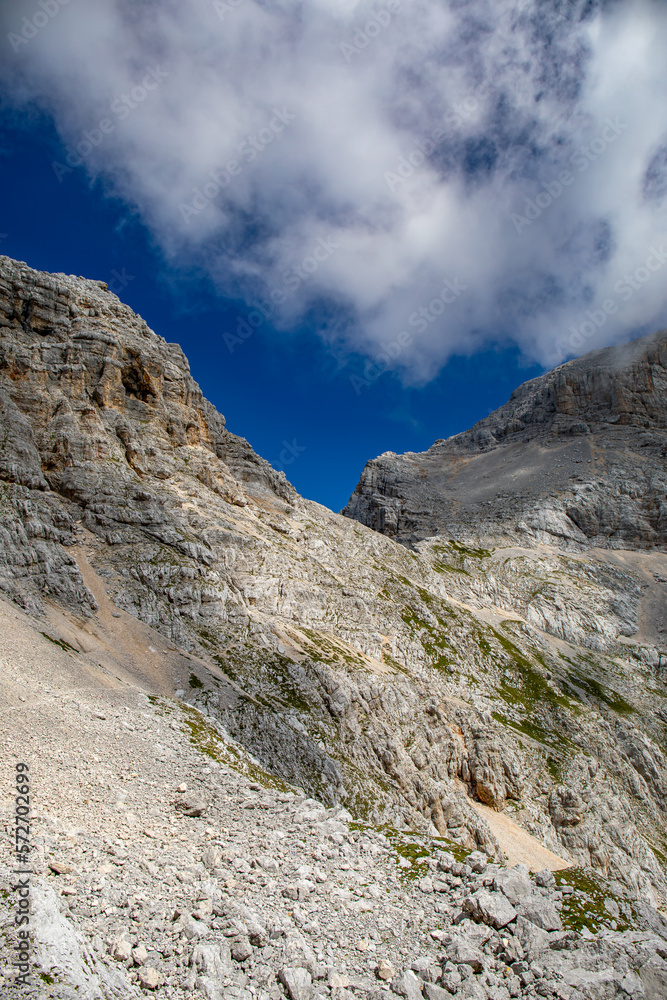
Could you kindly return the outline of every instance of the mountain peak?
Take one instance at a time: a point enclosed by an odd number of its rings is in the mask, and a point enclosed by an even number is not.
[[[667,330],[627,344],[592,352],[518,386],[507,403],[468,430],[435,443],[424,454],[384,455],[368,463],[343,514],[409,544],[440,533],[461,530],[482,534],[505,531],[515,538],[543,522],[545,505],[562,513],[562,523],[554,524],[552,540],[605,547],[660,547],[667,545],[667,509],[665,505],[665,456],[667,452]]]

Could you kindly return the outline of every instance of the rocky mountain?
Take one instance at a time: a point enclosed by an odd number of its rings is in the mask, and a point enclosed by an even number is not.
[[[239,770],[316,800],[313,811],[348,816],[342,840],[361,829],[392,837],[416,836],[437,867],[433,848],[482,853],[495,864],[521,861],[534,870],[573,865],[589,879],[586,899],[610,899],[603,926],[621,931],[615,912],[643,913],[642,933],[662,926],[654,909],[667,900],[667,652],[664,642],[667,555],[664,551],[664,365],[664,336],[633,345],[624,370],[609,353],[557,369],[507,404],[522,422],[501,436],[499,417],[429,451],[422,471],[417,456],[385,456],[370,466],[385,474],[357,491],[356,521],[303,498],[242,439],[227,431],[224,419],[202,396],[179,346],[166,343],[100,282],[35,270],[0,256],[0,592],[23,612],[72,672],[67,683],[53,675],[31,688],[30,663],[22,664],[20,698],[6,666],[8,704],[37,743],[75,739],[93,774],[123,771],[110,740],[122,733],[122,710],[105,744],[94,720],[122,695],[158,727],[156,711],[176,712],[158,752],[174,762],[196,750]],[[51,700],[63,705],[74,696],[85,720],[82,734],[47,730]],[[562,384],[577,401],[575,371],[596,403],[572,402],[571,433],[560,434]],[[63,808],[44,794],[44,865]],[[603,511],[587,535],[565,510],[575,502],[582,511]],[[115,896],[90,921],[111,929],[123,909]],[[499,985],[475,979],[465,995],[506,998]],[[453,469],[459,478],[456,504],[443,484]],[[169,772],[156,764],[148,782],[169,784]],[[182,955],[193,957],[190,933],[180,928]],[[376,516],[390,497],[401,516]],[[297,1000],[308,1000],[294,985],[274,985]],[[459,919],[487,920],[475,903]],[[555,486],[538,470],[554,468],[562,477]],[[533,994],[538,981],[529,977],[515,989]],[[445,907],[439,932],[459,918]],[[503,484],[490,476],[503,455]],[[405,908],[425,909],[407,894]],[[523,492],[513,492],[512,467]],[[560,521],[571,535],[552,529]]]
[[[665,549],[667,539],[667,330],[622,346],[592,352],[516,388],[508,402],[467,431],[437,442],[425,453],[385,454],[367,464],[355,491],[343,513],[406,544],[442,533],[455,535],[462,530],[492,536],[498,532],[524,541],[527,536],[565,547],[590,546],[621,549]]]

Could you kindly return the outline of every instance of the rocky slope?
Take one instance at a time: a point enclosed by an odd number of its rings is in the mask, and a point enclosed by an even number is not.
[[[467,852],[479,848],[498,863],[522,834],[535,846],[617,881],[628,898],[658,905],[667,897],[665,869],[667,810],[667,694],[660,614],[664,612],[667,556],[659,549],[565,545],[549,532],[496,529],[489,547],[473,543],[468,524],[419,542],[415,549],[304,499],[242,440],[226,431],[224,420],[201,395],[179,347],[165,343],[99,282],[40,272],[0,257],[0,589],[76,655],[87,656],[107,676],[133,668],[132,683],[145,692],[188,704],[274,776],[334,809],[343,805],[358,822],[440,836]],[[160,640],[143,641],[139,628],[151,628]],[[155,651],[135,663],[140,644]]]
[[[537,538],[566,547],[665,548],[667,544],[667,330],[626,345],[595,351],[516,388],[508,403],[463,433],[436,442],[426,453],[385,454],[369,462],[343,513],[407,544],[442,533],[451,534],[466,528],[480,535],[493,535],[499,531],[523,543]]]
[[[154,690],[170,679],[169,644],[147,625],[122,623],[133,631],[134,661],[98,666],[99,645],[85,653],[57,645],[19,610],[0,599],[0,698],[8,774],[17,757],[30,762],[32,967],[29,986],[17,984],[10,960],[16,936],[17,885],[9,836],[0,839],[0,995],[7,1000],[128,1000],[144,995],[242,1000],[380,999],[389,996],[416,1000],[506,1000],[524,998],[630,997],[659,1000],[667,987],[667,922],[616,883],[574,869],[541,871],[531,878],[526,866],[505,867],[441,841],[357,823],[343,807],[330,808],[275,779],[206,717],[170,697],[146,696],[140,671],[154,650],[160,660],[149,669]],[[114,619],[103,618],[105,624],[89,622],[89,644],[110,637]],[[0,792],[0,820],[11,829],[15,802]]]

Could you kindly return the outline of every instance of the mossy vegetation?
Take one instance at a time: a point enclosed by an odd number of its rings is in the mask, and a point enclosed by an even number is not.
[[[232,662],[229,658],[223,657],[218,654],[214,654],[212,658],[221,668],[229,678],[235,681],[238,679],[235,669]]]
[[[654,846],[652,846],[652,850],[662,867],[667,875],[667,853],[665,853],[661,850]],[[663,846],[665,846],[665,851],[667,851],[667,843]]]
[[[289,709],[299,714],[312,715],[313,705],[304,692],[300,680],[300,675],[306,676],[303,668],[285,656],[275,653],[268,655],[257,656],[257,650],[236,645],[233,651],[227,650],[225,657],[214,653],[213,658],[231,680],[243,687],[254,700],[272,710]]]
[[[346,794],[343,799],[345,807],[356,819],[358,829],[362,826],[373,826],[371,818],[378,807],[393,787],[381,771],[374,769],[370,772],[366,769],[359,768],[343,753],[337,752],[332,748],[329,753],[331,757],[338,760],[345,769]]]
[[[449,654],[454,651],[451,643],[447,637],[445,624],[440,618],[436,618],[438,628],[423,620],[413,606],[407,605],[402,610],[401,617],[405,624],[409,626],[415,636],[421,644],[430,661],[430,665],[434,668],[440,670],[444,669],[454,661]]]
[[[584,927],[595,934],[604,927],[612,927],[619,931],[631,930],[637,923],[637,915],[630,902],[612,892],[606,879],[591,869],[570,868],[553,873],[559,887],[570,886],[575,891],[563,897],[560,915],[565,928],[580,932]],[[614,917],[605,907],[605,900],[611,900],[618,906],[619,915]]]
[[[224,737],[221,732],[194,708],[180,703],[178,707],[166,699],[149,696],[149,701],[154,707],[159,715],[176,719],[183,724],[183,730],[189,737],[191,744],[204,755],[229,767],[265,788],[283,792],[290,791],[289,786],[283,781],[263,768],[239,745]]]
[[[417,880],[431,874],[431,867],[428,862],[440,851],[451,853],[458,862],[464,864],[471,851],[444,837],[423,835],[411,830],[399,831],[388,824],[378,828],[387,837],[395,852],[395,861],[401,871],[401,877],[405,880],[410,881]]]
[[[432,563],[433,568],[436,572],[443,573],[449,572],[469,576],[470,576],[469,572],[464,568],[447,564],[437,560]]]
[[[517,721],[511,719],[499,712],[495,711],[491,714],[496,721],[545,748],[546,754],[544,762],[547,770],[556,784],[563,783],[567,763],[580,749],[566,736],[560,732],[550,731],[538,721],[531,718],[527,718]],[[519,740],[519,745],[523,750],[523,744]]]
[[[486,657],[491,653],[492,649],[490,644],[480,633],[476,633],[475,637],[479,648]]]
[[[492,553],[490,550],[483,548],[471,548],[450,538],[446,545],[437,544],[432,546],[432,551],[440,554],[451,553],[455,553],[460,556],[471,558],[482,559],[490,557]]]
[[[636,712],[634,707],[612,688],[605,689],[598,681],[590,677],[582,677],[573,673],[568,673],[566,681],[563,681],[563,688],[574,697],[580,700],[582,691],[594,701],[602,702],[619,714],[626,715]]]
[[[410,880],[415,880],[427,876],[430,871],[428,860],[431,856],[431,850],[415,841],[393,836],[392,840],[396,855],[397,862],[401,868],[403,877]],[[401,864],[401,860],[407,864]]]
[[[322,662],[332,665],[340,664],[342,662],[349,666],[363,669],[367,668],[367,662],[361,654],[338,642],[334,637],[312,629],[302,628],[302,632],[307,641],[302,639],[298,642],[305,650],[310,658],[317,662]]]
[[[199,626],[196,630],[204,646],[208,646],[217,647],[220,643],[220,639],[216,634],[201,626]]]
[[[568,671],[562,683],[563,688],[571,698],[575,699],[580,703],[603,703],[620,715],[628,715],[637,711],[611,684],[609,680],[609,670],[597,659],[581,650],[576,661],[559,650],[559,657],[573,669]],[[591,676],[593,669],[603,679],[599,680]]]
[[[491,551],[483,548],[472,548],[450,539],[446,544],[440,544],[432,545],[431,553],[438,558],[433,558],[432,567],[437,573],[456,573],[467,576],[471,575],[465,564],[468,560],[482,560],[491,556]]]
[[[57,639],[51,636],[45,632],[41,632],[42,636],[65,651],[77,652],[74,646],[73,646],[63,639]]]
[[[382,657],[383,662],[388,666],[399,672],[409,675],[408,669],[389,654],[383,650]]]
[[[499,692],[504,701],[509,704],[522,706],[529,715],[537,705],[559,706],[569,710],[571,702],[563,695],[559,695],[550,685],[547,679],[535,665],[519,649],[511,640],[494,629],[490,629],[501,647],[510,658],[514,666],[514,670],[505,670],[502,676]],[[540,656],[539,665],[544,667],[544,660]]]
[[[147,561],[152,565],[162,567],[169,566],[179,570],[186,562],[192,561],[177,552],[172,547],[164,545],[158,545],[155,551]]]

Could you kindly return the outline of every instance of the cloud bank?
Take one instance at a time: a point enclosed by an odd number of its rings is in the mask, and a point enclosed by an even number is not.
[[[1,78],[8,101],[17,106],[36,105],[52,117],[68,151],[54,166],[55,177],[66,185],[71,170],[84,170],[135,209],[174,268],[205,270],[222,294],[246,300],[251,320],[263,311],[286,334],[297,323],[310,322],[335,348],[374,357],[391,345],[392,365],[413,384],[431,379],[452,353],[472,353],[495,342],[515,342],[528,359],[547,365],[667,323],[667,77],[665,4],[648,0],[518,0],[163,0],[138,4],[127,0],[8,0],[0,11]]]

